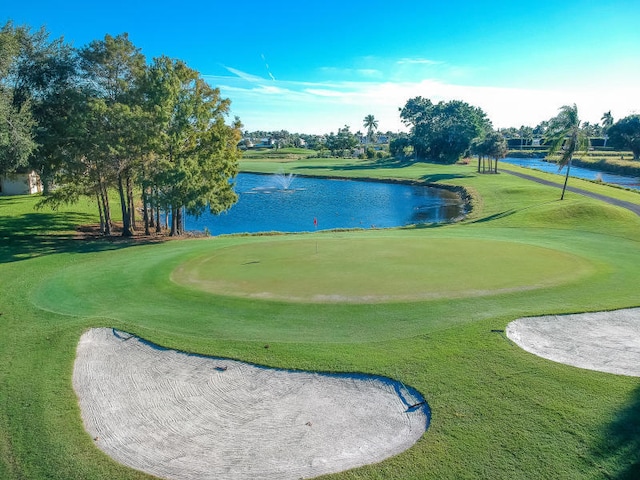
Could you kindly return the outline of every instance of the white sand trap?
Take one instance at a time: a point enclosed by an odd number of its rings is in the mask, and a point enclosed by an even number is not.
[[[523,318],[511,322],[506,329],[507,336],[522,348],[527,351],[550,360],[582,368],[604,372],[632,376],[640,376],[640,308],[613,311],[566,315]]]
[[[73,384],[78,397],[85,427],[99,448],[122,464],[168,479],[293,479],[308,478],[377,462],[406,450],[422,436],[429,423],[429,409],[419,392],[387,379],[361,375],[335,375],[277,370],[230,360],[191,355],[161,348],[112,329],[101,328],[88,331],[80,338],[73,374]]]

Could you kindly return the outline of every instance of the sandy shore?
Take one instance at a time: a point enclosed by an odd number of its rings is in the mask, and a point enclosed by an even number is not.
[[[380,461],[408,449],[422,436],[428,426],[430,413],[427,404],[414,405],[424,401],[418,392],[390,379],[361,375],[335,375],[277,370],[231,360],[192,355],[161,348],[122,332],[103,328],[86,331],[79,342],[73,376],[73,385],[78,397],[85,427],[99,448],[122,464],[168,479],[301,479],[344,470]]]

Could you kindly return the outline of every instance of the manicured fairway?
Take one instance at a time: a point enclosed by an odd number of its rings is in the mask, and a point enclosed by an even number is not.
[[[511,344],[502,332],[510,321],[521,317],[634,307],[639,306],[640,218],[630,212],[570,193],[562,203],[556,190],[507,175],[476,175],[473,166],[335,161],[325,159],[282,163],[297,174],[307,173],[436,180],[464,186],[472,193],[475,208],[467,222],[443,227],[293,235],[210,238],[151,244],[72,240],[69,226],[95,220],[95,212],[80,206],[56,212],[32,212],[32,198],[0,199],[0,455],[0,479],[146,479],[151,477],[119,465],[100,451],[84,429],[71,380],[77,345],[82,333],[93,327],[115,327],[170,348],[287,369],[327,372],[360,372],[390,377],[420,391],[433,411],[430,429],[411,449],[384,462],[331,476],[337,479],[569,479],[640,478],[640,390],[639,379],[583,370],[539,358]],[[341,296],[333,301],[313,299],[318,295]],[[251,298],[267,290],[272,298]],[[636,201],[634,194],[619,191],[619,195]]]

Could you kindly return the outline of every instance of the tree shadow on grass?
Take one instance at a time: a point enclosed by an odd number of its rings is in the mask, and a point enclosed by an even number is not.
[[[518,210],[512,209],[500,212],[477,219],[469,222],[469,224],[482,223],[490,222],[491,221],[508,217],[516,213]]]
[[[520,212],[523,212],[527,210],[557,202],[555,199],[551,201],[543,202],[539,204],[535,204],[517,209],[511,209],[500,212],[494,214],[479,218],[475,220],[469,222],[469,224],[480,223],[484,223],[508,217]]]
[[[465,174],[430,174],[421,176],[421,180],[428,183],[437,183],[450,180],[456,179],[467,178],[471,177],[471,175]]]
[[[60,253],[88,253],[109,250],[114,250],[150,242],[145,240],[133,242],[115,237],[79,238],[75,232],[77,225],[90,223],[94,219],[89,215],[71,212],[50,212],[44,213],[35,212],[7,217],[0,216],[0,263],[14,262],[31,258]]]
[[[631,398],[624,408],[619,411],[611,423],[609,423],[603,432],[602,439],[595,449],[596,454],[609,464],[617,466],[617,471],[609,471],[607,477],[618,480],[635,480],[640,479],[640,386],[632,392]]]
[[[414,159],[405,158],[401,159],[395,158],[382,158],[384,159],[368,160],[360,160],[355,163],[351,163],[347,165],[335,165],[325,166],[321,165],[313,166],[296,167],[305,170],[311,170],[315,169],[319,170],[340,171],[359,171],[385,169],[396,169],[408,167],[416,163]]]
[[[353,171],[368,171],[390,169],[400,169],[408,167],[420,162],[410,158],[401,159],[391,158],[374,160],[361,160],[360,162],[347,165],[326,165],[306,166],[296,167],[302,170],[323,170],[328,172]],[[421,176],[420,180],[426,183],[437,183],[455,179],[468,178],[472,176],[467,174],[443,173],[438,174],[434,173]],[[430,163],[422,161],[421,163]]]

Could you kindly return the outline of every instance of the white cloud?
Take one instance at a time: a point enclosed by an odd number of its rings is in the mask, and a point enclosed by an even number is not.
[[[429,59],[419,58],[403,58],[399,60],[396,63],[400,65],[408,64],[429,65],[439,65],[443,63],[444,62]]]
[[[237,69],[231,67],[225,66],[224,68],[238,77],[249,82],[256,83],[261,83],[264,79],[261,77],[247,73]]]
[[[325,88],[324,89],[316,88],[308,88],[303,91],[311,95],[323,97],[327,97],[340,98],[344,97],[344,93],[339,91],[330,90]]]
[[[463,100],[484,110],[497,128],[525,125],[533,126],[556,115],[562,105],[577,103],[582,120],[597,124],[605,111],[611,110],[615,118],[621,118],[640,109],[640,90],[633,88],[608,88],[604,87],[554,90],[493,87],[453,84],[431,79],[412,82],[332,82],[322,83],[268,80],[227,67],[236,77],[209,77],[210,82],[232,100],[232,115],[238,115],[248,130],[286,130],[303,133],[328,133],[348,124],[353,131],[361,130],[364,117],[371,113],[378,119],[380,131],[406,130],[399,117],[399,110],[411,97],[422,96],[433,101]]]

